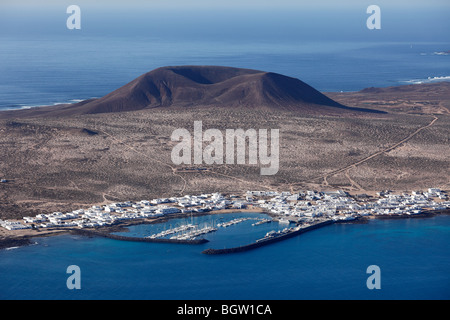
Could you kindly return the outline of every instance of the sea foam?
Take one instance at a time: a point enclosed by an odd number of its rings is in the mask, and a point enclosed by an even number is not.
[[[450,81],[450,76],[435,76],[433,77],[429,77],[421,79],[414,79],[401,81],[401,82],[413,84],[419,84],[435,82],[446,81]]]

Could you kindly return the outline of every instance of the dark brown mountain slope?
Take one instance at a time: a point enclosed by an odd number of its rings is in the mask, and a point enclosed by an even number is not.
[[[31,115],[43,114],[61,116],[131,111],[159,107],[194,107],[198,106],[257,109],[262,108],[298,111],[305,113],[324,114],[361,111],[366,112],[379,112],[375,110],[347,107],[336,102],[300,80],[279,74],[248,69],[214,66],[177,66],[159,68],[142,75],[129,83],[99,99],[85,100],[77,104],[28,110],[22,112]]]

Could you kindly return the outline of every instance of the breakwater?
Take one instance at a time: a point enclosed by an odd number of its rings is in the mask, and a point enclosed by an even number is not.
[[[287,239],[309,231],[323,227],[327,225],[333,224],[335,222],[332,220],[326,220],[328,221],[321,222],[298,230],[283,234],[279,236],[274,237],[262,240],[246,245],[231,248],[217,249],[207,249],[202,252],[204,254],[211,254],[209,255],[218,254],[226,254],[242,252],[258,248],[267,245]]]
[[[93,230],[77,229],[70,229],[71,233],[80,235],[85,236],[96,236],[103,237],[116,240],[125,241],[141,242],[162,243],[188,244],[201,244],[209,242],[207,239],[186,240],[172,239],[151,238],[135,237],[131,237],[102,232]]]

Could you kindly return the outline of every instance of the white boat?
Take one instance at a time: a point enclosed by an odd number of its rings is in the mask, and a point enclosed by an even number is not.
[[[277,221],[281,224],[290,224],[290,221],[288,219],[282,218]]]
[[[269,219],[262,219],[257,222],[252,224],[252,226],[262,225],[261,224],[272,222],[271,221],[270,219]]]

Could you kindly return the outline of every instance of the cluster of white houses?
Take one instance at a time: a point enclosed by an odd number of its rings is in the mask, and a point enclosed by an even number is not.
[[[347,220],[356,218],[356,216],[405,214],[409,215],[422,213],[422,209],[437,210],[442,210],[450,208],[450,201],[444,201],[448,199],[446,193],[437,188],[431,188],[426,192],[422,192],[416,191],[411,194],[395,194],[389,191],[381,192],[377,194],[377,200],[373,201],[365,201],[368,197],[364,195],[357,197],[349,197],[344,191],[328,192],[305,191],[305,193],[277,195],[268,199],[262,199],[256,200],[259,206],[275,214],[288,216],[305,217],[313,218],[316,217],[325,217],[336,220]],[[255,192],[247,192],[247,198],[255,196]],[[436,198],[440,198],[439,202],[436,202]]]
[[[56,212],[48,214],[40,214],[34,217],[24,217],[23,221],[11,220],[0,220],[0,226],[10,230],[14,230],[30,228],[51,228],[72,227],[87,228],[110,225],[126,220],[134,219],[153,218],[175,213],[186,213],[205,212],[223,209],[241,209],[249,206],[261,208],[268,212],[284,217],[291,218],[304,217],[310,219],[321,217],[336,220],[342,219],[346,220],[366,215],[417,214],[421,213],[423,209],[437,210],[450,208],[450,202],[445,192],[437,188],[430,188],[425,192],[416,191],[411,194],[397,194],[387,191],[378,193],[376,198],[368,200],[364,197],[352,197],[343,191],[327,192],[307,191],[294,194],[287,192],[263,191],[247,191],[244,196],[225,196],[219,193],[196,195],[187,195],[183,197],[161,198],[136,202],[129,201],[99,206],[93,206],[88,209],[79,209],[68,213]]]

